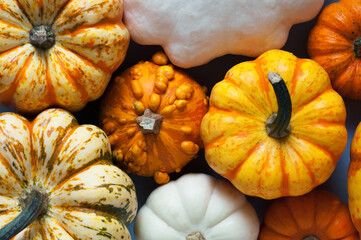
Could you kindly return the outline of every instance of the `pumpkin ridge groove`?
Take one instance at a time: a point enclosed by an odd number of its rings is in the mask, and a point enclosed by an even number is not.
[[[223,80],[225,82],[227,82],[233,85],[238,91],[242,92],[243,95],[246,96],[247,100],[251,103],[252,103],[253,106],[260,112],[264,112],[267,110],[265,109],[261,106],[260,106],[253,101],[249,95],[250,94],[247,94],[245,90],[244,90],[232,79],[228,77]]]
[[[19,186],[24,187],[24,182],[19,179],[20,176],[17,174],[15,170],[9,163],[0,151],[0,161],[9,171],[9,172],[17,182],[18,182]],[[23,175],[24,180],[28,180],[28,181],[31,179],[26,179],[26,177],[25,173],[22,173]],[[24,168],[24,166],[21,167]],[[14,159],[16,159],[15,157]]]
[[[51,214],[56,215],[50,211],[49,210],[49,214],[53,221],[55,221],[60,228],[61,226],[62,230],[63,230],[70,236],[75,240],[79,240],[78,238],[74,236],[76,234],[73,234],[70,232],[68,230],[62,223],[57,220],[59,219],[54,216],[51,216],[53,215]]]
[[[257,59],[254,59],[256,60],[252,61],[256,63],[254,68],[256,71],[258,77],[259,75],[259,79],[260,83],[262,82],[262,84],[258,84],[261,86],[264,86],[264,89],[262,89],[267,97],[268,103],[270,107],[271,112],[273,112],[273,109],[275,109],[275,105],[274,107],[273,104],[271,100],[271,98],[269,94],[270,90],[270,86],[269,88],[270,83],[266,76],[265,76],[264,72],[261,67],[261,61]]]
[[[212,109],[213,108],[215,109],[212,111],[217,110],[217,112],[222,112],[222,111],[226,113],[230,113],[234,114],[235,113],[240,116],[251,119],[251,120],[255,120],[260,122],[263,123],[265,122],[265,119],[261,119],[254,116],[239,112],[237,109],[229,109],[231,110],[223,108],[222,108],[216,105],[212,105]]]
[[[58,157],[59,154],[63,148],[67,140],[71,137],[73,133],[79,126],[79,125],[74,126],[72,125],[68,125],[65,130],[63,135],[61,138],[59,137],[59,141],[54,150],[52,156],[51,156],[46,164],[46,168],[49,169],[53,166],[54,166],[56,162],[55,162]],[[46,185],[47,183],[48,185],[48,179],[49,177],[52,173],[52,171],[47,171],[47,172],[46,176],[43,176]],[[57,141],[58,139],[58,138],[56,139]]]
[[[324,229],[328,229],[329,227],[333,222],[335,218],[335,216],[340,212],[336,211],[336,210],[340,209],[342,206],[341,202],[338,202],[338,206],[334,209],[337,209],[335,210],[333,215],[331,219],[330,217],[330,222],[326,225]],[[346,240],[346,237],[345,238]]]
[[[10,99],[13,98],[14,95],[17,89],[22,76],[23,76],[26,71],[30,65],[31,61],[33,58],[36,50],[34,48],[26,59],[21,70],[17,72],[12,83],[12,85],[9,89],[4,92],[0,93],[0,96],[4,94],[5,92],[9,97],[4,101],[8,102],[10,97]],[[5,51],[4,53],[6,53]]]
[[[292,141],[288,141],[287,143],[291,148],[299,157],[304,166],[306,167],[309,173],[309,177],[310,176],[312,181],[312,185],[315,185],[316,181],[315,175],[312,171],[310,165],[305,161],[304,160],[302,156],[295,146],[293,146]]]
[[[347,40],[348,41],[352,40],[351,39],[345,35],[343,29],[339,29],[334,26],[330,25],[329,24],[336,21],[336,22],[340,22],[339,17],[337,16],[332,16],[332,19],[331,19],[327,21],[322,20],[322,24],[326,27],[331,31],[336,33],[341,37]],[[340,8],[336,11],[338,12],[350,12],[350,9],[353,9],[351,8],[348,9],[341,5],[337,6],[337,8]],[[335,12],[335,6],[333,5],[331,5],[327,8],[334,10],[331,12]],[[330,20],[334,20],[335,21],[330,21]]]
[[[319,98],[323,95],[330,92],[334,92],[334,90],[333,90],[331,85],[326,89],[324,90],[326,91],[321,92],[318,94],[313,98],[299,106],[298,108],[293,110],[292,117],[295,115],[308,105],[310,104]],[[292,122],[292,119],[291,120]]]
[[[25,20],[32,25],[32,23],[31,19],[28,14],[25,10],[23,6],[19,1],[20,0],[13,0],[17,5],[23,14],[26,18]]]
[[[132,212],[133,211],[126,212],[125,208],[126,209],[127,209],[130,203],[128,201],[127,204],[121,208],[116,207],[110,204],[105,205],[103,204],[98,205],[96,204],[92,204],[82,203],[85,205],[77,206],[67,206],[65,205],[53,206],[53,208],[61,209],[63,210],[64,209],[69,212],[76,212],[93,213],[98,216],[101,216],[105,218],[111,218],[116,220],[126,225],[126,224],[130,224],[127,220],[128,216],[136,213]],[[56,215],[56,212],[52,214]]]
[[[286,160],[284,152],[284,144],[280,144],[279,152],[280,158],[280,166],[282,174],[282,181],[281,186],[282,186],[281,190],[281,194],[284,196],[289,195],[290,191],[289,190],[289,174],[286,169],[285,166],[286,165],[285,162]],[[268,159],[269,161],[269,158]]]
[[[298,139],[306,142],[318,149],[325,153],[325,155],[328,155],[332,160],[334,164],[336,164],[338,160],[335,155],[333,155],[331,151],[327,149],[324,148],[324,147],[317,144],[313,142],[307,138],[303,135],[298,133],[293,133],[293,136],[298,138]]]
[[[154,216],[155,216],[170,227],[175,231],[182,235],[188,233],[184,233],[183,230],[178,227],[178,225],[174,225],[173,223],[175,222],[171,222],[167,221],[157,214],[157,213],[154,209],[149,206],[144,206],[146,207],[151,211]],[[167,183],[167,185],[170,184],[175,184],[173,183]]]
[[[55,11],[54,12],[52,18],[50,23],[49,21],[49,25],[51,25],[52,26],[58,16],[60,16],[60,15],[63,11],[68,5],[68,4],[72,2],[74,0],[68,0],[64,2],[62,6],[59,6],[57,10]]]
[[[227,179],[231,180],[229,181],[233,180],[241,169],[243,165],[248,159],[261,145],[262,144],[266,143],[269,137],[267,136],[266,136],[258,142],[250,149],[246,155],[246,156],[243,161],[238,163],[238,165],[232,170],[230,174],[227,174]]]
[[[85,164],[78,168],[72,171],[66,175],[59,181],[55,184],[57,185],[50,190],[53,191],[60,189],[66,182],[70,180],[70,178],[74,177],[88,169],[92,166],[95,165],[101,165],[105,163],[110,164],[109,160],[106,157],[102,156],[101,157],[94,159],[86,164]],[[110,154],[109,155],[110,157]]]
[[[302,64],[301,63],[301,59],[297,58],[295,60],[295,65],[293,73],[293,75],[290,82],[292,82],[292,87],[289,91],[289,93],[292,100],[292,96],[294,96],[296,87],[298,82],[298,78],[297,78],[300,72],[302,72],[300,68]]]
[[[55,58],[56,57],[59,64],[57,65],[60,66],[62,68],[64,73],[70,78],[66,79],[68,80],[68,84],[73,86],[76,90],[80,92],[81,96],[81,101],[83,104],[90,99],[87,98],[89,98],[88,94],[85,89],[84,86],[80,86],[80,84],[77,78],[74,77],[70,70],[66,67],[64,65],[63,59],[59,56],[59,52],[57,50],[53,50]],[[60,45],[58,43],[57,47],[61,46],[64,50],[68,51],[68,49],[66,49]],[[73,51],[72,53],[74,54]]]

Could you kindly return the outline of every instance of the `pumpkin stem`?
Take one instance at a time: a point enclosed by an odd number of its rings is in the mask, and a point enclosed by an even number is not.
[[[9,223],[0,229],[0,240],[9,240],[15,236],[35,221],[38,217],[46,212],[48,207],[48,197],[47,193],[43,192],[40,188],[34,187],[29,191],[25,192],[25,197],[20,199],[20,205],[23,205],[23,211]]]
[[[361,58],[361,38],[357,40],[354,42],[354,53],[357,58]]]
[[[269,72],[268,78],[272,85],[276,95],[278,104],[278,112],[271,115],[266,122],[266,129],[269,136],[275,138],[282,138],[288,136],[290,133],[290,126],[289,124],[291,119],[292,111],[292,104],[289,92],[285,83],[281,76],[275,72]]]
[[[140,116],[136,118],[136,121],[144,134],[158,134],[161,128],[162,119],[163,119],[162,115],[154,113],[149,109],[145,109],[143,115]]]
[[[206,240],[206,239],[201,232],[197,231],[195,232],[193,232],[189,234],[186,236],[186,240]]]
[[[309,235],[303,238],[302,240],[320,240],[318,237],[312,234],[310,235]]]
[[[45,50],[51,47],[55,44],[55,35],[50,26],[46,26],[42,25],[40,26],[36,26],[30,31],[29,35],[29,39],[30,43],[34,46]]]

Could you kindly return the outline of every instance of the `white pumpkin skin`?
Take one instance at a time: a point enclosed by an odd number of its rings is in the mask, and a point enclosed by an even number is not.
[[[139,211],[134,226],[134,233],[137,240],[185,240],[188,235],[195,232],[200,232],[206,240],[256,240],[258,235],[260,226],[258,217],[254,209],[243,194],[238,191],[229,183],[225,181],[216,179],[205,174],[197,174],[193,173],[184,175],[176,181],[172,181],[167,184],[157,188],[151,193],[145,204]]]
[[[58,109],[50,109],[41,113],[31,123],[17,114],[7,113],[0,114],[0,167],[0,228],[12,221],[22,211],[21,199],[26,191],[32,189],[36,186],[48,194],[48,207],[46,212],[20,233],[16,235],[15,240],[30,239],[45,240],[102,239],[107,240],[111,239],[118,240],[131,239],[127,227],[135,216],[137,209],[137,201],[134,186],[131,179],[123,171],[111,164],[111,151],[109,142],[105,134],[100,128],[90,125],[78,125],[74,117],[66,111]]]
[[[187,68],[204,64],[217,57],[227,54],[237,54],[255,57],[270,49],[280,49],[286,42],[290,28],[294,24],[310,20],[316,16],[322,7],[324,0],[229,0],[225,2],[217,0],[186,0],[182,1],[176,0],[124,0],[124,21],[130,33],[132,39],[139,44],[150,45],[161,45],[173,64],[180,67]]]
[[[117,0],[0,0],[0,103],[10,105],[20,111],[25,112],[38,112],[50,106],[59,106],[74,112],[83,108],[88,101],[93,101],[102,95],[110,79],[111,75],[123,61],[127,51],[130,38],[129,33],[122,22],[123,10],[123,0]],[[45,26],[50,27],[55,37],[55,43],[51,44],[43,49],[32,42],[31,33],[38,26]]]

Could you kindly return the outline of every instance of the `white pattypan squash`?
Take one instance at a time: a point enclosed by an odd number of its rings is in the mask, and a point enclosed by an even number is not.
[[[205,174],[197,174],[193,173],[184,175],[176,181],[172,181],[165,185],[159,187],[151,193],[145,204],[139,211],[135,222],[134,231],[137,240],[226,240],[256,240],[259,232],[259,221],[256,213],[254,209],[243,194],[238,191],[229,183],[225,181],[216,179]]]
[[[139,44],[150,45],[162,45],[166,53],[173,64],[184,68],[192,67],[204,64],[217,57],[227,54],[237,54],[255,57],[270,49],[281,48],[285,43],[292,25],[310,20],[316,16],[322,7],[324,0],[229,0],[225,1],[213,0],[124,0],[124,20],[133,40]]]

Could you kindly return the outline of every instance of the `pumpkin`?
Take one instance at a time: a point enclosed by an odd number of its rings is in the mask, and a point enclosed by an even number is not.
[[[14,113],[0,113],[0,239],[4,240],[11,239],[17,240],[24,239],[60,239],[64,240],[79,239],[112,239],[116,240],[131,239],[127,227],[135,216],[137,208],[136,194],[132,181],[123,171],[111,164],[111,148],[105,133],[98,127],[90,125],[78,125],[76,120],[69,112],[59,109],[50,109],[41,113],[31,122]]]
[[[100,97],[104,91],[112,74],[119,66],[125,57],[130,38],[129,33],[122,22],[123,6],[123,0],[79,0],[75,1],[63,0],[1,0],[0,6],[0,104],[9,105],[18,111],[30,113],[38,112],[50,106],[57,106],[73,111],[77,111],[83,108],[88,101],[92,101]]]
[[[208,175],[200,173],[193,173],[184,175],[178,179],[167,184],[159,187],[151,193],[145,203],[139,211],[135,221],[134,230],[136,240],[167,240],[171,239],[202,240],[208,239],[209,240],[256,240],[259,232],[259,222],[257,214],[251,204],[247,201],[245,196],[235,189],[229,182],[222,180],[218,180]]]
[[[211,92],[209,112],[204,116],[201,125],[201,136],[204,143],[206,162],[218,173],[232,182],[242,193],[267,199],[289,196],[303,195],[328,179],[346,146],[347,136],[345,125],[346,112],[343,100],[332,88],[328,75],[316,62],[308,59],[300,59],[288,52],[280,50],[270,50],[253,61],[240,63],[229,70],[224,79],[215,85]]]
[[[360,162],[361,158],[361,124],[359,124],[356,130],[353,138],[351,143],[350,152],[350,162],[348,168],[347,180],[348,188],[348,199],[351,216],[354,224],[358,231],[361,232],[361,212],[360,214],[361,201],[360,188],[359,188],[361,181],[360,173],[361,166]]]
[[[201,119],[207,111],[207,98],[202,87],[186,74],[171,65],[167,65],[168,59],[164,53],[155,53],[151,61],[141,62],[126,70],[111,83],[101,103],[100,112],[101,126],[108,136],[113,150],[115,162],[127,172],[143,176],[154,176],[155,181],[160,184],[166,183],[170,180],[168,173],[181,171],[182,167],[195,157],[202,146],[200,135],[200,127]]]
[[[260,231],[259,240],[287,240],[291,239],[298,240],[327,240],[331,239],[346,240],[359,240],[358,234],[352,222],[347,205],[339,200],[336,196],[327,190],[318,189],[303,196],[295,197],[286,197],[272,201],[265,212],[262,226]]]
[[[138,0],[124,0],[124,21],[130,32],[131,37],[136,43],[147,45],[161,45],[174,65],[184,68],[192,67],[204,64],[217,57],[228,54],[237,54],[255,57],[270,49],[281,48],[286,42],[290,28],[295,24],[311,20],[317,15],[323,4],[324,0],[272,0],[228,0],[226,5],[217,0],[180,1],[176,0],[154,0],[150,1]]]
[[[312,59],[319,63],[328,73],[332,82],[333,88],[345,97],[357,100],[361,100],[361,80],[359,67],[361,55],[361,22],[360,18],[361,10],[361,2],[354,0],[343,0],[329,5],[321,12],[315,25],[309,35],[308,48],[308,52]]]

